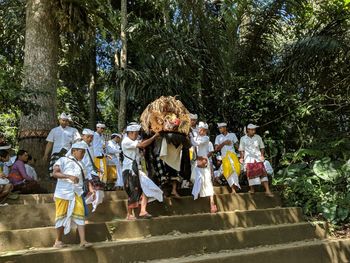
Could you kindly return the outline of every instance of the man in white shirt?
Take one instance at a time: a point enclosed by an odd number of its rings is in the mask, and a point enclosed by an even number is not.
[[[70,232],[72,223],[76,224],[78,229],[81,247],[90,247],[92,243],[88,243],[85,238],[85,210],[84,201],[82,195],[83,195],[84,165],[81,161],[85,154],[87,148],[85,142],[79,142],[72,145],[71,154],[69,157],[61,157],[54,165],[53,175],[57,180],[54,196],[56,209],[56,220],[55,227],[57,230],[57,236],[54,247],[59,248],[65,247],[62,241],[63,234],[67,234]]]
[[[218,127],[221,134],[217,136],[216,135],[215,144],[215,150],[219,152],[221,152],[221,156],[224,158],[226,155],[227,151],[231,151],[236,154],[235,148],[238,149],[238,140],[235,134],[233,133],[229,133],[227,127],[227,123],[217,123]]]
[[[107,160],[108,177],[108,181],[110,181],[115,182],[115,186],[118,187],[123,187],[122,173],[122,169],[119,156],[121,152],[121,149],[120,144],[122,139],[122,135],[117,133],[113,133],[111,136],[111,140],[108,141],[107,146],[107,153],[110,157],[111,155],[111,160]]]
[[[192,170],[194,169],[196,156],[195,155],[195,147],[190,145],[187,147],[184,145],[182,152],[181,161],[181,175],[184,179],[182,183],[181,188],[190,188],[190,182],[191,178]],[[198,136],[199,129],[197,123],[198,119],[198,115],[190,113],[189,115],[190,119],[190,125],[191,127],[189,136],[194,138]],[[173,181],[172,195],[176,198],[180,197],[176,190],[177,188],[177,182]],[[189,180],[186,179],[185,172],[188,171],[189,179],[188,177]]]
[[[193,170],[194,178],[194,184],[192,192],[195,200],[199,197],[205,197],[209,196],[210,205],[210,209],[211,213],[217,213],[217,208],[214,199],[214,191],[212,182],[211,169],[209,161],[209,143],[210,141],[208,135],[207,137],[208,124],[200,121],[198,126],[199,130],[198,134],[195,138],[191,136],[191,144],[195,147],[197,155],[196,165]]]
[[[238,149],[238,140],[235,134],[233,133],[229,133],[227,127],[227,123],[217,123],[218,127],[221,134],[217,136],[216,135],[215,144],[215,150],[221,153],[221,156],[224,161],[226,160],[225,157],[231,159],[230,158],[229,155],[226,157],[227,153],[231,152],[234,154],[236,154],[235,148]],[[230,160],[231,166],[233,167],[232,171],[234,171],[229,175],[227,175],[226,179],[228,183],[232,190],[232,193],[236,193],[237,190],[240,189],[238,174],[235,171],[234,166],[232,162],[232,160]]]
[[[104,190],[105,184],[101,182],[99,175],[98,170],[95,165],[93,160],[94,158],[94,153],[93,148],[91,144],[93,140],[94,135],[94,131],[88,129],[84,129],[82,133],[82,140],[81,142],[86,144],[86,149],[85,154],[81,162],[84,164],[86,174],[85,178],[89,181],[89,192],[86,198],[86,204],[92,204],[93,208],[92,213],[96,210],[97,206],[103,202],[104,194]],[[65,157],[68,157],[71,155],[71,150],[69,150]]]
[[[99,122],[96,126],[96,130],[94,134],[93,142],[92,143],[94,154],[94,163],[97,168],[100,172],[102,176],[100,176],[101,180],[105,183],[107,182],[107,171],[106,150],[106,142],[104,136],[104,132],[106,128],[105,124]]]
[[[69,126],[69,122],[71,121],[71,116],[63,113],[59,116],[59,126],[51,130],[46,140],[47,143],[44,155],[44,159],[46,162],[49,158],[50,153],[51,157],[49,166],[49,170],[50,176],[52,176],[53,166],[58,159],[66,154],[71,147],[73,143],[78,141],[80,139],[80,135],[77,129]]]
[[[198,119],[198,115],[196,114],[194,114],[190,113],[190,122],[191,128],[190,132],[194,138],[195,137],[199,134],[198,133],[199,130],[197,124]]]
[[[82,160],[82,162],[84,165],[86,173],[86,178],[90,180],[92,178],[92,174],[96,174],[97,175],[96,167],[94,165],[93,161],[94,157],[94,153],[93,148],[91,144],[93,139],[94,133],[95,132],[89,129],[83,129],[81,138],[81,142],[86,144],[86,149],[85,154]],[[65,156],[67,157],[71,156],[71,148],[66,154]]]
[[[138,141],[139,132],[142,126],[132,123],[127,126],[126,133],[121,144],[124,157],[123,164],[123,174],[124,188],[128,195],[128,199],[127,220],[132,220],[136,219],[133,213],[133,209],[138,207],[141,200],[141,208],[139,216],[140,218],[149,219],[153,217],[146,210],[149,197],[150,198],[155,198],[159,201],[163,200],[162,192],[140,169],[140,158],[139,149],[147,148],[159,135],[158,133],[146,140],[142,141]]]
[[[244,164],[247,175],[250,188],[250,193],[254,193],[254,185],[258,185],[262,184],[266,191],[266,196],[272,197],[273,195],[270,190],[269,187],[268,179],[266,170],[264,166],[265,157],[264,156],[265,150],[264,152],[265,147],[261,137],[255,133],[258,126],[250,123],[247,127],[247,134],[241,138],[239,149],[240,153],[240,163]]]
[[[94,155],[94,151],[92,145],[91,146],[94,136],[94,131],[88,129],[84,129],[82,133],[82,142],[86,143],[86,148],[87,146],[86,152],[82,161],[86,169],[86,177],[89,181],[89,191],[88,196],[86,196],[86,204],[92,204],[92,212],[96,211],[97,206],[103,202],[104,194],[104,190],[105,184],[101,182],[101,180],[98,174],[98,170],[93,161]]]

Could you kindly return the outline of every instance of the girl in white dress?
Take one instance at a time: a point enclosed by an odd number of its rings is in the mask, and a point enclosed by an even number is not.
[[[211,170],[208,155],[210,154],[209,143],[210,141],[208,135],[207,137],[208,124],[204,123],[205,122],[200,122],[198,126],[199,132],[196,137],[191,136],[191,141],[192,145],[196,147],[196,153],[197,157],[196,161],[196,165],[193,170],[195,180],[193,189],[192,194],[195,200],[199,197],[205,197],[210,196],[210,203],[211,213],[217,213],[217,208],[214,201],[214,191],[212,181]]]

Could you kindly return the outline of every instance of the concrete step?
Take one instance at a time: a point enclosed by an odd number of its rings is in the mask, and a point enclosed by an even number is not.
[[[249,228],[238,228],[233,230],[207,231],[200,233],[161,236],[129,241],[118,241],[95,243],[94,247],[90,249],[84,249],[77,247],[71,247],[63,249],[43,248],[35,250],[29,250],[10,252],[1,255],[0,262],[12,261],[15,262],[50,262],[54,263],[71,262],[132,262],[152,260],[194,255],[198,254],[216,252],[223,250],[230,250],[255,247],[262,244],[271,245],[319,238],[324,236],[324,232],[320,227],[306,223],[267,226],[261,226]]]
[[[133,221],[121,220],[117,220],[104,223],[91,223],[86,225],[86,232],[87,240],[94,242],[100,242],[108,240],[117,240],[133,238],[139,238],[171,234],[187,233],[191,233],[209,230],[226,230],[241,227],[252,227],[262,225],[273,225],[304,222],[301,208],[273,208],[270,209],[246,211],[222,212],[215,214],[202,214],[158,217],[151,220],[139,220]],[[0,231],[0,251],[10,251],[30,248],[31,247],[48,247],[52,246],[56,232],[54,227],[47,227],[43,228],[36,228],[17,230]],[[78,237],[76,231],[72,231],[69,235],[65,236],[64,242],[68,244],[74,244],[78,243]]]
[[[48,181],[44,180],[39,182],[42,187],[48,191],[48,193],[53,193],[55,190],[56,183],[54,180],[50,180]],[[273,191],[281,191],[285,188],[284,187],[283,185],[271,185],[271,188],[275,190]],[[243,192],[247,192],[249,189],[249,187],[250,186],[241,184],[242,190]],[[190,195],[190,193],[188,190],[184,189],[179,189],[179,192],[183,192],[181,193],[185,195]],[[261,186],[256,186],[256,190],[259,191],[264,191],[263,187]],[[172,187],[170,186],[168,186],[166,190],[167,193],[167,190]],[[220,186],[223,187],[228,188],[228,186]],[[271,179],[270,177],[270,181],[272,181]],[[218,185],[213,184],[216,186]]]
[[[186,257],[171,259],[148,261],[148,263],[211,263],[239,263],[243,262],[248,263],[324,263],[346,263],[350,262],[350,239],[344,239],[332,240],[322,240],[302,241],[285,244],[280,244],[272,246],[264,246],[246,249],[228,251],[224,251],[217,253],[211,253]]]
[[[6,202],[10,205],[30,205],[41,204],[52,203],[54,202],[53,193],[48,193],[50,194],[24,194],[19,195],[19,199],[13,200],[8,199]],[[125,200],[127,199],[127,195],[125,191],[117,190],[119,191],[105,191],[105,200],[112,201],[116,201]]]
[[[53,203],[54,201],[53,197],[53,193],[48,193],[50,194],[27,194],[19,195],[19,198],[15,200],[10,200],[9,198],[6,202],[10,205],[19,204],[34,204]],[[104,192],[105,196],[105,200],[114,201],[122,200],[126,200],[128,198],[126,192],[122,190],[117,190],[115,191],[106,191]],[[221,187],[214,187],[215,194],[230,194],[231,190],[227,187],[223,186]],[[179,189],[180,196],[181,195],[186,196],[190,196],[191,194],[191,189]]]
[[[55,215],[55,206],[51,203],[27,205],[14,205],[1,207],[0,212],[0,231],[6,230],[21,229],[50,226],[54,225]],[[218,210],[221,211],[250,210],[272,208],[281,206],[281,200],[277,192],[274,198],[267,197],[262,193],[257,193],[253,195],[245,193],[243,194],[224,194],[215,196]],[[192,197],[188,196],[179,198],[181,199],[166,198],[162,204],[156,201],[149,204],[148,211],[155,216],[163,216],[193,214],[206,213],[210,212],[209,202],[209,198],[201,198],[194,201]],[[96,222],[101,222],[110,221],[116,219],[124,219],[126,215],[127,200],[117,200],[115,201],[105,201],[98,207],[96,211],[89,216],[89,221]]]

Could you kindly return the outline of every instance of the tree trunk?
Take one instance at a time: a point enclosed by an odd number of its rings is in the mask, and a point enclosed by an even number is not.
[[[127,0],[121,0],[121,40],[122,44],[120,62],[120,68],[121,70],[125,70],[127,66],[127,39],[126,35],[127,19]],[[121,82],[120,89],[119,107],[118,118],[118,129],[121,133],[126,124],[126,104],[127,100],[126,91],[126,85],[125,80],[124,78]]]
[[[239,29],[239,43],[241,44],[245,44],[247,40],[247,36],[249,33],[249,27],[251,24],[251,15],[250,13],[252,8],[249,4],[247,5],[242,7],[242,8],[244,11],[242,15],[240,24]]]
[[[90,67],[89,72],[90,70],[89,77],[89,106],[90,104],[89,111],[89,125],[90,129],[94,130],[95,129],[96,121],[96,114],[97,102],[96,104],[97,99],[96,88],[97,76],[96,67],[97,69],[96,62],[96,50],[95,33],[92,39],[92,41],[91,50],[89,60],[90,58]]]
[[[169,0],[163,0],[163,21],[166,28],[167,29],[169,29],[170,25],[170,5]]]
[[[22,85],[26,89],[33,92],[34,95],[30,95],[28,99],[36,105],[30,112],[22,115],[20,121],[20,132],[19,136],[21,149],[25,149],[37,160],[36,165],[37,172],[40,179],[48,178],[47,163],[42,160],[46,143],[45,139],[49,132],[57,123],[56,100],[56,96],[58,81],[58,62],[59,40],[59,33],[54,14],[55,7],[52,0],[27,0],[26,13],[25,56],[24,54],[24,72]]]

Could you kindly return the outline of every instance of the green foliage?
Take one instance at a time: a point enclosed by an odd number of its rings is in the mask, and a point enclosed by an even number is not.
[[[17,112],[13,112],[9,113],[1,113],[0,116],[0,126],[1,130],[0,131],[4,133],[6,140],[7,143],[12,145],[14,149],[15,148],[16,148],[18,144],[17,140],[18,124],[18,116],[15,116],[19,113]]]
[[[343,222],[347,222],[350,218],[350,160],[350,142],[347,138],[335,141],[330,141],[318,149],[303,149],[294,154],[293,159],[298,161],[289,165],[277,173],[274,184],[284,185],[283,195],[287,205],[296,206],[301,206],[306,214],[313,216],[321,215],[327,220],[332,223],[338,224]],[[330,154],[339,151],[344,153],[344,159],[335,156]],[[329,151],[320,150],[326,147]]]

